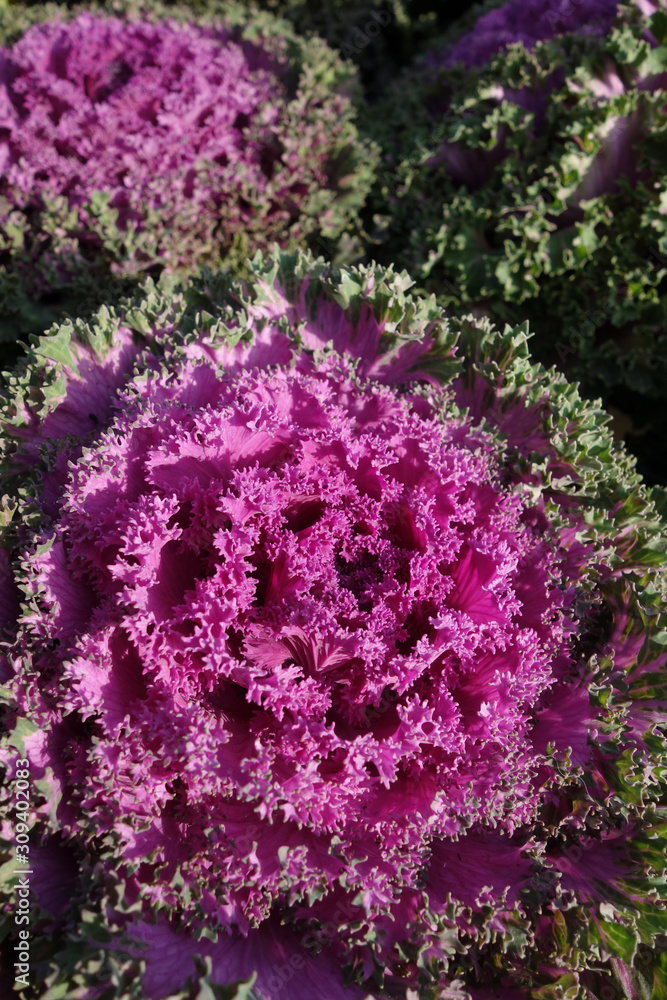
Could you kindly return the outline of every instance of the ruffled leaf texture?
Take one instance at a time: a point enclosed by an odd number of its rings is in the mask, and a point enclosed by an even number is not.
[[[622,410],[629,392],[654,398],[660,406],[648,464],[653,468],[665,417],[659,401],[667,362],[665,350],[665,298],[661,291],[667,262],[664,194],[665,64],[664,4],[635,1],[629,4],[507,3],[483,13],[462,39],[441,41],[407,79],[400,81],[376,118],[379,135],[388,152],[375,203],[377,211],[392,212],[379,236],[386,258],[410,269],[441,302],[462,314],[472,307],[498,324],[530,320],[536,356],[545,364],[555,364],[582,381],[588,394],[614,398]],[[641,409],[629,413],[641,428]]]
[[[24,517],[6,528],[1,607],[20,611],[5,637],[9,707],[4,760],[9,768],[17,749],[30,760],[36,784],[34,824],[43,860],[33,880],[53,989],[79,987],[91,998],[112,978],[116,996],[161,998],[225,983],[230,996],[278,999],[555,997],[565,981],[580,989],[612,956],[631,968],[637,948],[651,946],[664,928],[660,851],[663,821],[664,595],[659,573],[667,543],[656,505],[610,440],[600,413],[562,378],[530,363],[524,330],[499,332],[472,317],[452,329],[431,300],[410,297],[408,277],[374,267],[338,271],[308,257],[279,254],[265,263],[258,257],[246,287],[206,278],[184,290],[148,285],[144,297],[65,331],[58,363],[43,337],[15,382],[5,425],[11,429],[12,487]],[[94,428],[77,422],[89,382],[108,397]],[[47,401],[29,387],[61,385]],[[67,878],[53,876],[59,850]],[[142,327],[149,349],[129,334]]]
[[[354,83],[348,67],[318,38],[306,44],[295,37],[288,24],[264,14],[232,12],[200,24],[156,17],[140,20],[85,11],[34,24],[10,47],[0,50],[0,262],[4,268],[0,284],[4,312],[2,338],[10,339],[22,312],[25,330],[36,333],[47,327],[48,306],[55,298],[72,316],[102,293],[106,280],[111,290],[147,272],[191,270],[205,262],[246,258],[260,247],[296,245],[315,233],[333,239],[351,222],[365,198],[375,154],[371,147],[357,138],[351,99]],[[192,13],[174,8],[175,14],[192,18]]]

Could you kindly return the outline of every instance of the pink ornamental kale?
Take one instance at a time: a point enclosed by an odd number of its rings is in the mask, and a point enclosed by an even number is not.
[[[20,304],[27,287],[39,299],[74,293],[94,298],[89,268],[109,268],[119,279],[144,271],[189,269],[234,254],[244,257],[276,240],[283,246],[303,241],[313,233],[336,237],[363,203],[373,151],[357,143],[348,93],[352,80],[340,60],[317,39],[306,45],[293,38],[287,25],[257,13],[246,23],[225,19],[213,25],[112,18],[85,12],[69,20],[54,20],[34,26],[10,49],[0,50],[0,261],[5,267],[5,309],[30,313],[30,304]]]
[[[45,797],[34,818],[43,838],[38,892],[91,947],[96,933],[81,922],[95,900],[102,925],[118,929],[117,949],[145,962],[140,995],[159,1000],[198,970],[214,984],[255,980],[254,997],[317,1000],[456,995],[482,997],[486,988],[519,987],[528,973],[544,989],[573,973],[569,946],[591,949],[576,975],[597,976],[595,958],[620,957],[600,880],[608,882],[636,946],[653,942],[644,847],[664,791],[659,782],[637,803],[622,791],[654,762],[665,692],[643,703],[641,693],[665,656],[643,648],[636,614],[665,535],[643,490],[610,447],[595,412],[562,381],[529,366],[520,334],[495,335],[488,325],[460,325],[463,372],[452,354],[453,338],[434,305],[405,297],[406,280],[374,268],[336,274],[309,260],[280,257],[271,268],[258,263],[253,287],[223,295],[193,286],[189,305],[153,292],[135,308],[99,316],[96,342],[108,344],[98,374],[81,326],[67,347],[23,375],[42,390],[42,403],[11,404],[5,416],[10,451],[30,467],[32,509],[12,541],[14,581],[3,576],[7,608],[22,593],[20,615],[6,648],[17,723],[9,738],[22,744]],[[108,371],[130,368],[128,322],[160,316],[151,353],[143,353],[125,387],[115,388]],[[86,882],[84,863],[68,909],[53,874],[58,849],[71,872],[73,851],[98,862]],[[111,409],[77,413],[85,383],[105,385]],[[571,860],[573,847],[589,853],[585,873]],[[65,948],[55,960],[65,977],[72,954]]]

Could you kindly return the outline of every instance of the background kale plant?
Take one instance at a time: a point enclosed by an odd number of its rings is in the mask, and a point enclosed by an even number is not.
[[[74,313],[117,295],[146,273],[189,272],[206,263],[239,270],[258,247],[303,245],[315,238],[335,240],[353,223],[367,192],[376,156],[373,146],[357,138],[352,100],[355,84],[353,71],[320,39],[300,40],[287,23],[268,14],[225,4],[209,7],[196,24],[188,8],[124,7],[119,17],[98,10],[10,9],[4,28],[7,47],[0,52],[0,340],[11,345],[18,335],[42,330],[64,312]],[[23,35],[19,29],[31,20],[36,21]]]
[[[501,322],[529,319],[536,356],[581,380],[585,393],[599,396],[629,417],[630,431],[649,431],[627,439],[640,456],[640,468],[649,478],[660,479],[667,473],[660,444],[667,426],[663,390],[667,373],[667,176],[667,121],[665,91],[667,12],[663,6],[643,0],[621,5],[608,2],[533,4],[513,2],[493,6],[464,33],[441,42],[397,86],[382,112],[372,118],[386,151],[376,193],[376,245],[371,252],[404,265],[454,313],[472,310]]]

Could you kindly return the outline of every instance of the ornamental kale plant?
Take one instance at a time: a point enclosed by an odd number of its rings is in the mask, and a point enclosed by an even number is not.
[[[647,423],[647,400],[656,400],[650,443],[656,453],[667,412],[658,405],[667,371],[665,285],[667,281],[665,68],[667,25],[664,3],[641,0],[622,5],[606,2],[519,3],[513,0],[485,12],[466,35],[438,44],[409,78],[401,82],[378,120],[388,154],[375,208],[384,218],[376,236],[385,240],[381,254],[404,265],[451,310],[488,315],[497,323],[528,318],[535,333],[535,356],[581,380],[587,394],[599,394],[634,418],[638,431]],[[659,479],[667,473],[649,462],[644,467]]]
[[[77,316],[83,304],[98,303],[145,272],[189,271],[205,263],[238,264],[259,247],[303,244],[312,236],[336,239],[352,221],[366,194],[376,152],[357,138],[351,95],[355,83],[348,67],[319,39],[299,40],[287,23],[266,15],[227,8],[210,23],[184,23],[147,14],[142,20],[86,11],[36,24],[0,54],[0,339],[7,341],[30,330],[40,332],[65,311]]]
[[[300,1000],[548,998],[667,995],[667,965],[659,953],[665,922],[665,561],[664,492],[645,490],[625,453],[612,445],[602,412],[559,375],[530,362],[524,327],[497,333],[486,319],[448,322],[434,300],[411,297],[409,277],[375,266],[336,270],[320,260],[278,253],[266,263],[257,257],[247,286],[209,274],[183,288],[147,283],[143,297],[33,340],[28,359],[8,382],[3,416],[4,550],[0,571],[5,690],[4,763],[10,780],[18,759],[28,762],[33,791],[31,845],[35,996]],[[11,849],[11,780],[5,782],[3,837]]]

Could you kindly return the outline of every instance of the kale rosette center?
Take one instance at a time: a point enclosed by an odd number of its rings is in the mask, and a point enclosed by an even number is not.
[[[68,790],[69,827],[81,816],[129,873],[136,869],[145,894],[166,905],[244,930],[267,919],[276,904],[318,917],[318,901],[344,891],[368,912],[387,912],[403,890],[415,890],[436,842],[471,827],[507,832],[534,818],[539,798],[530,735],[537,702],[554,681],[554,665],[568,656],[564,588],[558,585],[560,557],[544,514],[504,480],[501,452],[491,436],[461,420],[446,392],[426,388],[410,395],[359,378],[350,364],[333,355],[314,370],[246,371],[235,378],[206,363],[184,361],[170,374],[150,372],[131,383],[112,422],[72,465],[57,519],[31,555],[27,588],[54,613],[24,620],[24,627],[60,639],[57,652],[44,646],[41,668],[65,709],[49,720],[57,745],[69,745],[59,776]]]

